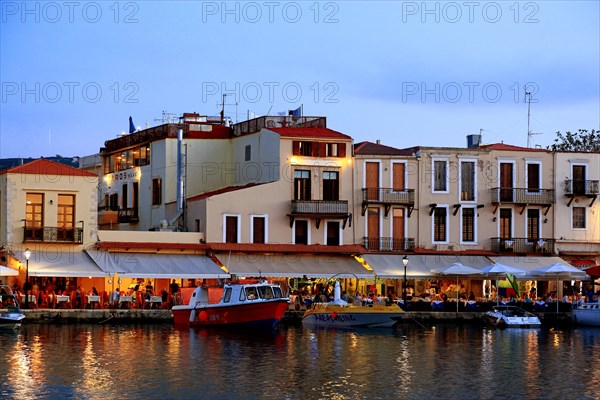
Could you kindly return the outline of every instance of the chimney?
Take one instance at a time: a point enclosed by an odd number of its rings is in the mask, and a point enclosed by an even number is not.
[[[379,144],[377,145],[381,144],[380,141],[381,143],[380,139],[378,139],[376,140],[376,144]]]

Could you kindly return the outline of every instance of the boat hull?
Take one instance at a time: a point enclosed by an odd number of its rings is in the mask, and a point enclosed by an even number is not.
[[[21,313],[0,313],[0,329],[5,329],[18,328],[21,324],[22,320],[26,317]]]
[[[572,310],[572,313],[574,322],[580,325],[593,326],[600,326],[600,304],[596,303],[585,303]]]
[[[306,311],[302,319],[303,325],[314,327],[348,328],[361,327],[384,328],[391,327],[403,317],[404,311],[397,306],[345,306],[323,305],[317,305],[311,309]]]
[[[242,327],[247,328],[272,329],[276,326],[283,316],[289,305],[288,299],[275,299],[277,300],[260,301],[249,303],[229,305],[206,305],[194,307],[188,306],[175,306],[172,310],[174,325],[185,326],[230,327],[235,328]]]
[[[533,314],[519,308],[510,306],[503,306],[499,307],[496,307],[491,311],[484,313],[483,318],[486,323],[501,328],[535,328],[541,326],[541,322],[538,317]]]

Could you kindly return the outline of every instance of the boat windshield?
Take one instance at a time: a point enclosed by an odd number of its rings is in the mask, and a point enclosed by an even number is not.
[[[258,296],[257,288],[253,286],[249,286],[251,287],[246,287],[245,290],[246,297],[248,300],[252,300],[260,298]]]

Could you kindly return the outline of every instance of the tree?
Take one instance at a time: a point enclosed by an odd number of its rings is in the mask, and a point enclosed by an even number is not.
[[[583,129],[579,129],[579,131],[574,133],[567,131],[564,135],[559,131],[552,145],[548,146],[548,150],[557,151],[594,152],[600,152],[600,131],[593,130],[589,132]]]

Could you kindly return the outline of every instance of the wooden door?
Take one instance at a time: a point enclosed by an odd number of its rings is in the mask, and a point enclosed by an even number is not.
[[[367,200],[375,200],[379,199],[379,195],[378,191],[379,187],[379,163],[375,162],[366,162],[366,175],[365,180],[367,192]]]

